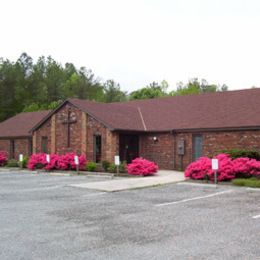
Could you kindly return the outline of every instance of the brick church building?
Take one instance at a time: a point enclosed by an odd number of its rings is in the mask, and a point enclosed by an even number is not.
[[[33,153],[57,153],[74,152],[87,155],[88,161],[94,161],[98,163],[104,160],[114,162],[114,155],[120,155],[120,160],[129,162],[139,156],[154,161],[163,169],[183,169],[192,161],[203,155],[210,156],[223,149],[249,149],[260,150],[260,88],[244,90],[212,93],[196,95],[180,96],[106,104],[77,99],[69,99],[65,101],[56,109],[50,112],[39,112],[38,122],[30,129],[31,147]],[[7,139],[3,139],[1,127],[6,124],[6,121],[0,124],[0,150],[11,150],[7,144]],[[28,150],[24,154],[32,152],[27,144]],[[15,138],[19,144],[18,138],[13,136],[9,141]],[[24,126],[29,122],[24,120]],[[13,127],[17,127],[15,123]]]

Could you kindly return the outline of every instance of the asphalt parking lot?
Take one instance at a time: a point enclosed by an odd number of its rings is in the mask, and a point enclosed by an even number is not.
[[[66,176],[54,176],[23,173],[6,172],[0,172],[0,259],[260,259],[260,190],[222,186],[216,189],[212,187],[185,184],[174,184],[149,188],[109,193],[73,187],[69,185],[86,182],[106,180],[102,177]]]

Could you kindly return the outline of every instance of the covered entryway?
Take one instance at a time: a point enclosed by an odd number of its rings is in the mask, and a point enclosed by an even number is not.
[[[134,159],[138,157],[139,157],[139,137],[138,135],[126,134],[122,134],[120,135],[119,136],[119,149],[120,161],[125,161],[128,163],[129,163]]]

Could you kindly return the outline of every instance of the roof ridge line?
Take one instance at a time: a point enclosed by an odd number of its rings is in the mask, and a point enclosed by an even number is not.
[[[137,107],[141,120],[145,131],[147,131],[147,128],[142,114],[141,109],[140,107]]]

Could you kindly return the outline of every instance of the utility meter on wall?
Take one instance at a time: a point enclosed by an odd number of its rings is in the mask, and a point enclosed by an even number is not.
[[[185,153],[185,141],[182,139],[178,141],[177,150],[178,155],[184,155]]]

